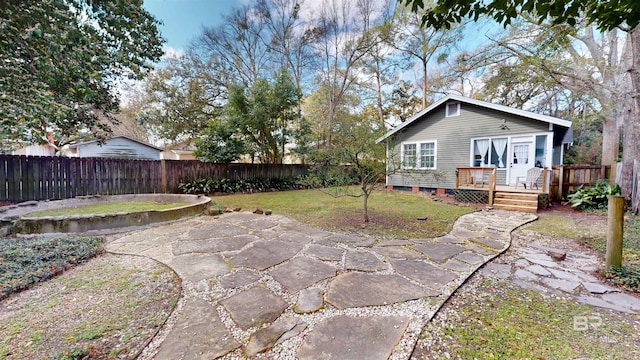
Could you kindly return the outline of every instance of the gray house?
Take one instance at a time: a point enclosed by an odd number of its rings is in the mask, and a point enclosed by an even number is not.
[[[552,165],[563,163],[563,147],[573,141],[570,121],[455,95],[449,95],[437,101],[387,133],[376,141],[387,142],[388,159],[397,159],[394,169],[399,167],[401,171],[390,171],[386,180],[387,186],[400,188],[453,189],[459,188],[461,183],[471,184],[460,179],[461,174],[484,173],[485,178],[489,173],[493,174],[495,184],[504,188],[517,186],[522,177],[526,177],[529,170],[534,167],[550,169]],[[543,176],[550,176],[546,169]]]
[[[160,153],[164,150],[140,140],[124,135],[119,135],[109,138],[100,144],[98,140],[94,140],[85,142],[69,144],[69,155],[72,157],[100,157],[149,160],[160,160]]]

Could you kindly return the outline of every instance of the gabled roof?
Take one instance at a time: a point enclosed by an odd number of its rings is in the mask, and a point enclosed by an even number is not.
[[[163,149],[150,144],[141,140],[125,135],[119,135],[108,138],[104,141],[105,143],[110,140],[118,138],[123,138],[140,144],[154,149],[159,151],[163,151]],[[73,143],[69,144],[69,148],[75,148],[81,145],[85,145],[95,143],[96,143],[100,140],[95,139],[97,140],[93,140],[77,143]]]
[[[475,105],[481,107],[498,111],[523,117],[556,125],[567,128],[571,128],[571,121],[545,115],[538,114],[531,112],[502,105],[495,104],[458,95],[447,95],[432,104],[423,110],[417,113],[407,120],[389,131],[383,136],[375,141],[379,143],[392,135],[405,128],[448,101],[455,101]]]
[[[165,146],[164,150],[167,151],[184,151],[191,152],[196,150],[195,141],[196,140],[186,140],[177,143]]]

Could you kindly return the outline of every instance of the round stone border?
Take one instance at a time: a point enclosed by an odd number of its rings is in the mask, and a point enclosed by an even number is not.
[[[5,226],[13,233],[27,234],[50,233],[79,233],[83,232],[125,228],[135,226],[143,226],[148,224],[175,220],[200,214],[208,208],[211,201],[209,197],[198,195],[174,194],[126,194],[128,195],[90,196],[85,196],[62,200],[37,202],[29,202],[0,208],[0,225]],[[189,204],[184,206],[169,209],[132,212],[128,212],[125,207],[118,213],[95,215],[28,217],[29,213],[42,210],[116,202],[126,202],[128,201],[150,201],[162,203],[172,203],[179,202]]]

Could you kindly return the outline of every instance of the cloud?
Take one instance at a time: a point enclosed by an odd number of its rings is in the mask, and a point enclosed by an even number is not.
[[[166,45],[163,48],[164,53],[163,58],[177,58],[181,57],[185,55],[185,53],[184,49],[176,49],[170,46]]]

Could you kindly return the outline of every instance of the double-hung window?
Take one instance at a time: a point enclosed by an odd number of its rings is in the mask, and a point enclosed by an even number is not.
[[[413,143],[409,143],[411,144],[403,144],[402,167],[405,168],[414,168],[416,164],[417,144]]]
[[[427,141],[429,142],[407,143],[402,144],[402,168],[428,169],[436,169],[436,141]]]
[[[435,169],[435,142],[429,142],[427,143],[420,143],[420,147],[419,168]]]

